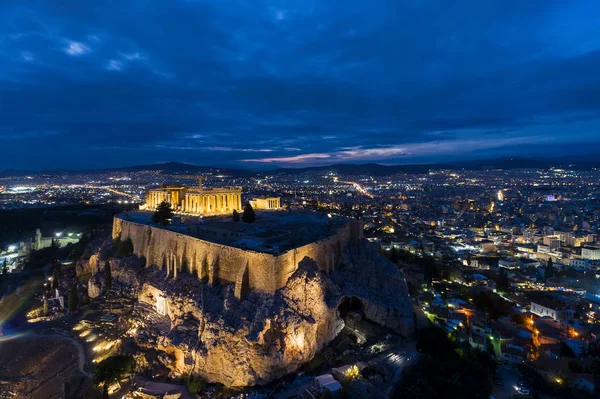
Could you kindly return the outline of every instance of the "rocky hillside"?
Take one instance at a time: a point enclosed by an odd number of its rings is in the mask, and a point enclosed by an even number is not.
[[[340,313],[350,300],[354,311],[362,312],[365,317],[404,335],[411,335],[414,330],[413,311],[403,275],[365,240],[345,248],[343,261],[334,271],[327,273],[318,270],[314,261],[307,257],[303,259],[284,287],[273,295],[251,290],[243,300],[236,299],[233,284],[212,286],[192,276],[181,274],[175,279],[167,278],[163,271],[144,267],[143,258],[111,258],[110,240],[96,242],[85,258],[78,263],[78,274],[90,274],[89,293],[92,298],[102,294],[104,281],[102,271],[106,262],[110,262],[114,282],[112,295],[133,296],[157,311],[160,301],[170,321],[170,328],[160,336],[149,340],[141,333],[138,338],[138,346],[157,348],[167,354],[160,359],[176,374],[198,374],[213,382],[219,382],[229,386],[245,386],[265,384],[296,370],[310,359],[342,330],[344,323]]]

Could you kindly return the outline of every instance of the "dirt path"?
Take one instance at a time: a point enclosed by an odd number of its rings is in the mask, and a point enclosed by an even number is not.
[[[87,377],[92,379],[92,373],[90,373],[85,370],[86,362],[86,354],[85,349],[81,343],[74,338],[64,336],[56,334],[51,335],[42,335],[45,337],[51,337],[71,341],[76,347],[78,351],[79,367],[79,371]]]

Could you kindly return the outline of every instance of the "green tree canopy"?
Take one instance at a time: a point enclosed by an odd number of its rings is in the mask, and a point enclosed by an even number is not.
[[[172,212],[171,204],[165,201],[164,201],[159,204],[155,213],[153,214],[152,219],[153,223],[159,224],[159,225],[163,226],[168,225],[173,215],[173,210]]]
[[[52,288],[55,289],[59,288],[59,281],[61,276],[60,265],[59,263],[59,265],[54,267],[54,270],[52,278]]]
[[[244,208],[242,218],[243,222],[247,223],[251,223],[255,221],[256,220],[256,216],[255,212],[250,204],[251,203],[246,203],[245,207]]]
[[[99,363],[94,371],[93,382],[96,386],[102,383],[110,383],[133,373],[133,370],[135,363],[133,356],[123,355],[115,355],[108,358]]]
[[[77,293],[76,286],[72,284],[70,291],[68,299],[68,307],[70,311],[74,311],[78,308],[79,302],[78,294]]]
[[[400,258],[397,248],[393,245],[390,251],[390,261],[396,264],[399,262]]]
[[[457,355],[454,349],[454,345],[444,330],[438,327],[433,326],[421,329],[417,333],[416,349],[420,352],[430,354],[434,359],[443,360],[447,360],[457,356]]]
[[[553,266],[553,262],[551,257],[548,261],[544,270],[544,278],[547,280],[555,276],[555,270]]]
[[[496,281],[496,286],[497,290],[502,291],[508,291],[509,289],[509,281],[508,276],[504,268],[500,268]]]

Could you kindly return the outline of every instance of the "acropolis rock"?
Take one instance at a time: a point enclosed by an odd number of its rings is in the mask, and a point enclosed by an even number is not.
[[[239,241],[227,242],[225,238],[210,240],[182,233],[186,227],[159,228],[140,219],[116,217],[112,238],[132,241],[135,255],[129,258],[115,259],[99,254],[98,262],[110,261],[114,283],[130,288],[131,294],[170,319],[170,329],[156,339],[156,346],[174,360],[166,365],[181,375],[196,374],[228,386],[246,386],[266,384],[296,370],[336,337],[345,324],[339,312],[344,303],[350,300],[359,305],[365,317],[405,336],[411,335],[414,330],[413,308],[403,275],[394,265],[379,255],[373,246],[362,238],[362,227],[359,222],[342,219],[334,222],[315,216],[291,215],[286,218],[285,213],[273,212],[281,216],[273,230],[291,232],[279,238],[277,249],[272,249],[264,243],[251,249],[239,246]],[[314,241],[294,237],[289,249],[284,244],[285,240],[300,233],[301,227],[291,228],[298,223],[314,223],[307,228]],[[248,236],[261,227],[260,237],[271,236],[266,216],[263,223],[248,227]],[[244,225],[215,226],[221,231],[228,227],[238,233]]]

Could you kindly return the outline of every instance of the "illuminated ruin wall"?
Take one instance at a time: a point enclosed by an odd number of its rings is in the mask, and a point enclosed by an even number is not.
[[[166,229],[126,220],[119,216],[114,217],[112,239],[132,240],[135,255],[146,259],[146,266],[153,266],[166,270],[168,276],[176,278],[178,273],[187,272],[201,279],[207,277],[210,284],[222,283],[236,283],[236,296],[243,297],[245,287],[271,293],[285,286],[289,278],[296,270],[299,262],[307,257],[315,261],[320,270],[331,271],[341,262],[343,249],[352,242],[362,238],[362,226],[360,221],[349,221],[328,238],[276,255],[258,252],[215,243]]]

